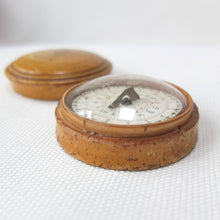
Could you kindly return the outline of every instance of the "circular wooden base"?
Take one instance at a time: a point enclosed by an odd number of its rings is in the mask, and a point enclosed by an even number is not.
[[[59,105],[56,110],[57,125],[56,130],[57,140],[66,152],[77,159],[91,165],[109,169],[120,170],[138,171],[152,169],[162,167],[168,165],[177,161],[189,154],[194,147],[196,143],[198,135],[198,124],[199,114],[196,106],[194,103],[192,114],[188,121],[184,125],[169,133],[152,137],[141,137],[136,138],[132,137],[131,138],[125,137],[121,138],[105,137],[80,131],[75,128],[69,126],[60,118]]]

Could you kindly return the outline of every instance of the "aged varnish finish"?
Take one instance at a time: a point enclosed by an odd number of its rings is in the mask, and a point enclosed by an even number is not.
[[[73,87],[66,92],[60,101],[56,109],[56,115],[57,125],[56,130],[57,140],[66,152],[79,160],[91,165],[110,169],[135,171],[151,169],[162,167],[168,165],[177,161],[189,154],[194,147],[196,143],[198,135],[198,125],[199,115],[197,107],[189,94],[178,86],[172,85],[187,99],[187,105],[185,110],[175,117],[164,121],[150,124],[130,125],[121,125],[98,122],[75,114],[70,108],[68,103],[78,86]]]
[[[23,95],[24,96],[36,99],[51,100],[56,100],[60,99],[64,92],[70,87],[74,85],[83,81],[89,80],[100,76],[108,74],[111,70],[112,66],[110,62],[100,56],[90,52],[78,50],[64,49],[57,49],[55,50],[48,50],[31,53],[24,56],[18,59],[13,62],[6,68],[5,72],[7,76],[10,80],[15,91]]]

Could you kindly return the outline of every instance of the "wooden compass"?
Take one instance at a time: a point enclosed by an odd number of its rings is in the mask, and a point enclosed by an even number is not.
[[[57,127],[56,132],[58,141],[65,151],[74,157],[84,162],[92,165],[110,169],[121,170],[129,170],[133,171],[157,168],[176,162],[185,156],[192,150],[196,143],[198,134],[198,125],[199,115],[198,110],[191,97],[186,91],[175,85],[161,81],[146,77],[133,75],[122,75],[116,76],[112,75],[97,78],[86,83],[72,87],[64,94],[56,110]]]

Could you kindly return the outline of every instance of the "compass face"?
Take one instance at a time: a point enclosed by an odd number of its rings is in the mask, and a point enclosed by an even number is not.
[[[176,116],[182,109],[182,104],[180,100],[174,96],[170,94],[155,89],[140,87],[134,87],[134,91],[138,94],[139,98],[133,102],[129,96],[125,94],[125,96],[119,103],[119,105],[113,108],[110,107],[114,100],[128,88],[127,86],[108,86],[110,87],[99,88],[85,92],[75,98],[72,103],[72,110],[77,114],[83,117],[96,121],[114,124],[132,125],[139,124],[146,124],[159,122],[167,120]]]
[[[175,117],[181,113],[185,109],[184,98],[178,92],[178,90],[166,83],[159,81],[160,82],[151,81],[151,79],[144,80],[130,76],[126,76],[127,80],[120,81],[117,77],[107,76],[97,80],[99,82],[94,83],[93,87],[93,82],[89,82],[88,87],[85,83],[82,87],[79,87],[79,91],[73,94],[69,107],[75,114],[94,121],[111,124],[122,125],[136,125],[157,123],[162,122]]]

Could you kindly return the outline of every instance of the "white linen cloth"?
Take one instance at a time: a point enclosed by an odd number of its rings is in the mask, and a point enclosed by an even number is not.
[[[66,45],[42,45],[8,46],[0,47],[0,219],[51,219],[55,220],[66,219],[101,219],[105,220],[120,219],[132,220],[146,219],[157,220],[172,219],[185,220],[196,219],[200,220],[215,219],[220,219],[220,83],[220,48],[202,47],[181,47],[134,45],[129,46],[65,44]],[[58,101],[43,101],[26,98],[14,92],[4,73],[4,68],[15,59],[24,54],[41,49],[54,47],[69,48],[79,48],[93,51],[109,59],[114,65],[113,74],[132,73],[147,75],[168,81],[178,85],[188,91],[198,106],[200,111],[199,138],[196,147],[187,157],[172,165],[162,168],[149,171],[133,172],[116,171],[93,167],[77,160],[66,154],[56,141],[55,130],[56,123],[54,111]]]

